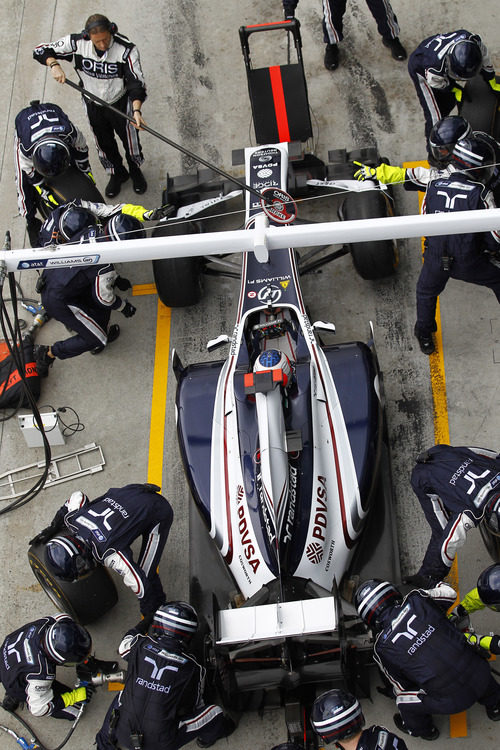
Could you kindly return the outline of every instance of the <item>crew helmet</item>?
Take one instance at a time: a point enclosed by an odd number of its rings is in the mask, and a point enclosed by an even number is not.
[[[38,142],[33,151],[32,159],[35,170],[44,177],[49,178],[55,177],[63,173],[69,167],[71,160],[70,152],[67,144],[57,138],[51,137],[47,137]]]
[[[453,116],[446,116],[435,123],[430,132],[428,140],[428,149],[438,166],[444,166],[449,162],[453,150],[456,144],[460,139],[468,137],[472,135],[472,129],[467,120],[460,116],[455,115]]]
[[[47,562],[51,570],[61,579],[65,581],[75,581],[96,567],[95,563],[90,552],[82,542],[77,538],[69,534],[60,534],[53,537],[47,544],[45,549]]]
[[[64,241],[69,241],[89,228],[95,227],[97,223],[95,216],[89,211],[81,206],[69,205],[61,214],[59,218],[59,232]]]
[[[478,578],[477,587],[479,596],[481,600],[486,606],[495,611],[500,611],[500,564],[496,563],[484,569]]]
[[[467,80],[471,79],[478,73],[481,68],[483,60],[483,56],[477,39],[471,38],[457,41],[453,46],[448,55],[448,70],[449,74],[453,79],[462,80]]]
[[[92,643],[91,637],[88,631],[82,626],[71,620],[63,620],[55,622],[48,627],[43,637],[42,646],[47,655],[54,661],[59,664],[64,664],[68,666],[78,664],[85,660],[91,651]]]
[[[173,601],[165,604],[158,608],[153,617],[152,628],[153,634],[160,638],[162,635],[182,641],[188,642],[196,632],[199,624],[197,613],[191,605],[183,601]]]
[[[357,698],[343,689],[332,689],[322,694],[314,701],[311,712],[311,724],[314,730],[325,744],[346,739],[359,733],[363,728],[365,721],[360,704]]]
[[[111,217],[104,228],[104,234],[106,239],[115,241],[119,240],[142,239],[146,237],[146,232],[141,222],[136,218],[126,214],[120,213]]]
[[[489,532],[496,536],[500,536],[500,493],[495,493],[487,503],[484,515],[484,524]]]
[[[494,169],[495,159],[495,155],[491,146],[483,140],[470,136],[462,139],[456,143],[452,153],[452,161],[458,169],[465,171],[474,178],[486,183],[492,175]]]
[[[382,626],[383,613],[401,602],[403,598],[400,592],[392,583],[378,579],[371,579],[359,586],[355,593],[353,602],[361,619],[370,627],[376,629]]]

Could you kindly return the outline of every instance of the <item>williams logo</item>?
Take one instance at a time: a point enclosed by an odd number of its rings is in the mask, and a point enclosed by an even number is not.
[[[316,542],[312,542],[307,546],[306,551],[306,555],[310,562],[316,564],[320,563],[323,557],[323,547],[320,543]]]

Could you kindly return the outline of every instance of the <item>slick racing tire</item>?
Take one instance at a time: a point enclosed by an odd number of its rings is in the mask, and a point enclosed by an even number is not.
[[[158,295],[162,303],[168,307],[185,307],[197,304],[201,299],[203,292],[203,260],[199,257],[185,257],[153,260],[153,271]],[[196,224],[192,222],[168,225],[168,223],[158,224],[152,232],[152,237],[166,237],[197,233],[199,230]]]
[[[470,123],[473,130],[485,132],[496,137],[495,132],[495,122],[498,103],[498,97],[489,84],[480,76],[476,76],[466,84],[459,109],[459,114]]]
[[[90,573],[74,582],[63,581],[50,571],[46,563],[45,550],[45,544],[31,545],[28,551],[28,559],[32,570],[39,584],[58,610],[65,612],[82,625],[90,624],[108,612],[119,601],[115,585],[108,572],[103,566],[99,565]]]
[[[94,202],[104,203],[105,201],[94,182],[75,166],[70,166],[65,172],[58,176],[46,180],[47,185],[60,204],[75,199],[82,199]],[[39,200],[39,205],[40,213],[47,219],[54,207],[52,204],[46,204],[43,200]]]
[[[350,243],[346,244],[350,251],[354,266],[358,274],[365,280],[373,280],[387,277],[395,273],[398,262],[397,244],[391,240]],[[358,193],[349,193],[343,203],[340,213],[342,220],[354,220],[384,217],[392,214],[390,202],[381,191],[374,190]]]
[[[486,526],[483,520],[479,525],[480,533],[488,553],[493,561],[496,563],[500,562],[500,537],[492,534],[491,533]]]

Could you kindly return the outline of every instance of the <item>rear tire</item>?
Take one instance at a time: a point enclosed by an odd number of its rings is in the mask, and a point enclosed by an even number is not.
[[[82,625],[90,624],[108,612],[118,602],[118,596],[115,585],[108,572],[102,565],[98,565],[95,569],[77,581],[71,582],[63,581],[50,571],[45,560],[45,544],[32,545],[28,551],[28,560],[35,577],[53,603],[60,611],[65,612]]]
[[[185,257],[153,260],[153,271],[158,295],[163,304],[169,307],[186,307],[199,303],[203,293],[203,259],[199,257]],[[198,233],[199,229],[194,222],[173,224],[164,223],[156,226],[152,233],[152,237],[167,237]]]
[[[76,199],[81,199],[101,203],[106,202],[95,184],[91,179],[75,166],[70,166],[63,174],[46,180],[47,185],[58,200],[60,204]],[[42,215],[47,219],[54,207],[52,204],[46,204],[44,201],[40,200],[39,210]]]
[[[390,240],[381,240],[346,244],[351,254],[354,266],[358,274],[365,280],[374,280],[390,276],[394,274],[398,264],[397,242]],[[375,218],[392,215],[392,211],[390,203],[386,196],[380,191],[373,190],[360,193],[350,193],[344,201],[341,211],[341,219],[346,220],[353,220]]]
[[[474,131],[482,131],[494,136],[495,119],[498,103],[498,97],[489,84],[480,76],[476,76],[466,84],[459,112],[460,115],[469,122]]]

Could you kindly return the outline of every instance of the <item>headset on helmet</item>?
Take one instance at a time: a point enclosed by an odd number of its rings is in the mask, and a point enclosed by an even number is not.
[[[61,579],[67,581],[75,581],[97,566],[90,553],[82,542],[74,536],[67,534],[61,534],[53,537],[46,545],[45,552],[47,562],[52,571]]]
[[[478,73],[482,66],[483,58],[481,50],[477,40],[472,38],[457,41],[453,46],[448,55],[448,65],[449,75],[453,78],[459,80],[467,80],[471,79]]]
[[[104,234],[106,239],[115,241],[133,239],[142,239],[146,237],[146,232],[141,222],[136,218],[126,214],[120,213],[111,217],[104,229]]]
[[[67,144],[57,138],[50,137],[40,140],[34,148],[32,159],[35,170],[43,176],[49,178],[57,176],[61,174],[69,167],[71,160],[70,152]]]
[[[49,626],[44,635],[42,645],[48,656],[54,661],[59,664],[64,664],[68,666],[78,664],[85,660],[91,651],[92,643],[91,637],[87,630],[83,627],[71,620],[57,621]]]
[[[500,564],[496,563],[482,571],[478,578],[477,585],[478,593],[481,600],[486,606],[495,611],[500,611]]]
[[[496,536],[500,536],[500,494],[494,494],[487,504],[484,515],[484,522],[489,532]]]
[[[474,179],[478,179],[483,182],[487,182],[492,175],[494,169],[495,159],[495,155],[491,146],[483,140],[475,137],[463,138],[456,143],[451,156],[452,161],[458,169],[464,170],[471,174]]]
[[[472,129],[470,125],[463,117],[457,116],[447,116],[435,123],[430,132],[428,142],[428,149],[438,166],[445,166],[450,161],[452,151],[456,144],[460,139],[468,137],[472,135]]]
[[[92,31],[108,31],[114,35],[118,30],[116,23],[110,21],[106,16],[99,14],[94,14],[88,18],[82,31],[82,38],[85,40],[90,40]]]
[[[183,641],[189,641],[196,631],[198,627],[198,617],[194,608],[188,603],[181,601],[173,601],[161,606],[155,613],[153,618],[152,627],[153,634],[159,638],[163,635]]]
[[[372,579],[359,586],[354,595],[353,603],[360,617],[369,627],[377,629],[382,625],[382,617],[384,612],[402,601],[403,597],[399,591],[392,583],[376,579]]]
[[[332,689],[319,696],[313,703],[310,720],[314,730],[325,744],[346,739],[360,732],[365,724],[365,719],[359,701],[353,695],[342,689]]]
[[[58,225],[59,232],[64,241],[69,241],[74,237],[82,233],[85,229],[97,226],[97,221],[95,217],[91,212],[84,208],[79,206],[70,205],[60,214]]]

